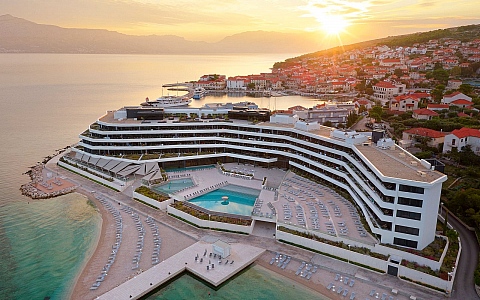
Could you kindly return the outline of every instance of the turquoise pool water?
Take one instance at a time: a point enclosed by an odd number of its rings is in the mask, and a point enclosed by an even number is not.
[[[203,195],[190,200],[189,202],[209,210],[220,212],[241,215],[251,215],[252,210],[256,199],[261,191],[259,190],[240,186],[232,185],[228,185],[221,188]],[[229,197],[228,198],[227,202],[221,198],[225,196]]]
[[[187,187],[193,186],[194,184],[191,178],[183,178],[181,179],[171,180],[167,183],[163,185],[157,186],[152,187],[153,190],[167,194],[176,192],[177,191],[181,190]]]
[[[242,272],[215,289],[187,273],[153,293],[142,299],[155,300],[166,299],[170,300],[191,299],[218,299],[223,300],[252,299],[279,300],[302,299],[312,299],[323,300],[328,298],[289,279],[278,275],[267,269],[258,265],[253,265]]]

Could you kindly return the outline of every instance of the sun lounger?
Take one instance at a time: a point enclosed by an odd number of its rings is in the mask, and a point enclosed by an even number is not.
[[[355,283],[355,281],[356,280],[352,279],[349,284],[350,287],[353,287]]]
[[[348,289],[344,289],[344,290],[342,294],[343,298],[344,297],[348,294]]]
[[[354,300],[355,296],[355,292],[352,292],[350,298],[348,299],[353,300]]]
[[[369,296],[374,296],[375,292],[375,291],[373,288],[369,294]]]
[[[340,274],[336,274],[335,279],[335,281],[338,281],[340,278],[341,277]]]
[[[387,294],[383,293],[381,299],[382,300],[386,300],[387,296]]]
[[[340,294],[342,292],[343,288],[340,286],[339,288],[338,286],[337,293],[338,294]]]
[[[333,286],[334,288],[334,284],[333,283],[329,283],[328,287],[327,285],[327,290],[331,290],[332,288]]]

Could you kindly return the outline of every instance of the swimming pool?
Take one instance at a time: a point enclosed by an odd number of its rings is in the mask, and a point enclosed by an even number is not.
[[[234,185],[228,185],[221,188],[190,200],[189,202],[206,209],[214,211],[233,214],[250,216],[256,199],[260,193],[260,190]],[[228,197],[228,200],[223,199],[224,196]]]
[[[183,189],[194,185],[193,179],[189,178],[183,178],[181,179],[171,180],[170,179],[168,183],[161,185],[153,186],[152,189],[158,192],[164,193],[168,194],[176,192]]]

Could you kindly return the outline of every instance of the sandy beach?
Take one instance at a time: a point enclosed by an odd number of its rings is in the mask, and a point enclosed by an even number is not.
[[[132,269],[133,265],[132,262],[137,246],[138,233],[131,215],[120,209],[124,205],[120,205],[116,202],[110,201],[116,205],[122,216],[123,224],[123,239],[115,261],[101,285],[97,290],[90,290],[90,288],[100,274],[108,259],[112,250],[112,246],[115,242],[115,221],[112,214],[105,208],[103,204],[90,194],[84,193],[96,204],[102,216],[102,226],[100,236],[94,251],[77,280],[74,288],[71,294],[71,299],[93,299],[147,269],[153,266],[151,257],[153,252],[153,236],[150,228],[144,221],[147,217],[141,216],[142,223],[146,232],[143,252],[138,269]],[[162,242],[159,258],[160,262],[194,243],[196,240],[181,233],[159,222],[156,222]]]

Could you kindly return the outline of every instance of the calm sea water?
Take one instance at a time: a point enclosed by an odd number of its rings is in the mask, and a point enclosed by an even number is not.
[[[297,283],[288,279],[278,277],[272,272],[258,265],[246,269],[241,274],[226,282],[217,290],[206,284],[200,280],[188,274],[183,275],[178,279],[145,298],[149,300],[162,300],[213,299],[220,300],[243,299],[282,300],[301,299],[325,299],[315,292],[298,285]]]
[[[2,143],[0,153],[0,299],[42,299],[47,296],[53,299],[64,299],[90,251],[98,233],[100,218],[81,195],[73,194],[53,199],[33,201],[19,194],[19,186],[30,179],[23,173],[31,166],[59,149],[77,142],[79,134],[107,110],[117,109],[125,105],[137,105],[147,97],[153,99],[163,94],[172,93],[161,89],[162,84],[195,80],[204,74],[219,73],[228,76],[267,72],[274,62],[283,60],[294,55],[206,55],[202,56],[106,55],[30,54],[0,54],[0,136]],[[312,106],[316,101],[301,97],[250,98],[263,107],[283,109],[295,105]],[[198,107],[208,102],[230,102],[244,99],[208,96],[204,99],[192,102],[192,107]],[[187,283],[186,287],[192,294],[196,290]]]

